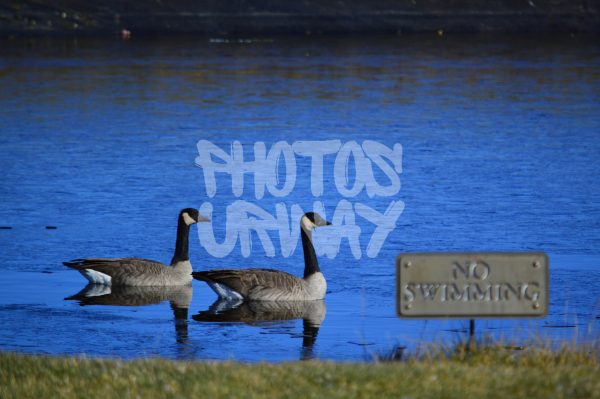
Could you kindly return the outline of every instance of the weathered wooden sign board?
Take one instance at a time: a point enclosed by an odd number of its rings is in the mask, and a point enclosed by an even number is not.
[[[547,314],[549,295],[549,269],[548,258],[545,253],[407,253],[397,257],[397,314],[402,317],[457,317],[461,318],[500,317],[540,317]]]

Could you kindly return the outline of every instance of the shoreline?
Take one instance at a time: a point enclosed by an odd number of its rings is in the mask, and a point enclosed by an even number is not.
[[[310,35],[361,34],[460,33],[494,32],[511,33],[600,33],[600,1],[534,0],[515,2],[459,0],[450,3],[438,0],[398,2],[390,0],[379,0],[365,4],[349,1],[332,1],[293,3],[264,0],[243,1],[234,8],[225,6],[217,2],[191,2],[179,0],[165,4],[157,2],[140,5],[133,0],[117,1],[104,1],[100,4],[91,4],[82,0],[72,0],[61,7],[48,0],[36,1],[27,0],[22,2],[8,1],[0,5],[0,37],[21,36],[105,36],[129,32],[134,35],[179,34],[224,35]]]

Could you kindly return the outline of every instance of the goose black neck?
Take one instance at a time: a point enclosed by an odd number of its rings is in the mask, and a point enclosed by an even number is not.
[[[315,273],[320,271],[315,251],[312,242],[311,236],[309,234],[311,233],[306,233],[304,229],[301,229],[301,235],[304,255],[305,267],[304,274],[304,278],[305,278]]]
[[[181,261],[185,261],[189,260],[189,234],[190,226],[186,224],[182,216],[180,216],[178,222],[176,243],[174,255],[171,261],[171,265]]]

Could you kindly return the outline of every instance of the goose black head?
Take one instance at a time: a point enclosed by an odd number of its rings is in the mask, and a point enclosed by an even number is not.
[[[207,222],[211,220],[207,218],[200,214],[197,209],[191,208],[184,208],[180,213],[180,219],[184,219],[183,220],[188,226],[199,222]]]
[[[316,212],[306,212],[301,219],[301,227],[308,231],[312,231],[314,228],[324,226],[331,225],[331,222],[327,221],[323,218]]]

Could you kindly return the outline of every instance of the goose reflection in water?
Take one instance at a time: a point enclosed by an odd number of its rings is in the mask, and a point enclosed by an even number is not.
[[[192,298],[193,291],[191,285],[177,286],[111,286],[99,284],[88,284],[83,290],[72,296],[65,298],[65,300],[77,300],[81,306],[94,305],[125,306],[140,306],[158,304],[167,301],[169,302],[175,319],[176,337],[177,342],[181,344],[188,344],[188,311]]]
[[[261,326],[267,323],[271,326],[273,322],[277,322],[302,319],[303,323],[303,338],[300,359],[305,360],[314,358],[313,350],[319,329],[325,318],[326,312],[326,306],[324,300],[304,301],[248,301],[219,299],[206,310],[192,316],[194,320],[201,322],[228,323],[235,323],[239,322],[251,325]]]

